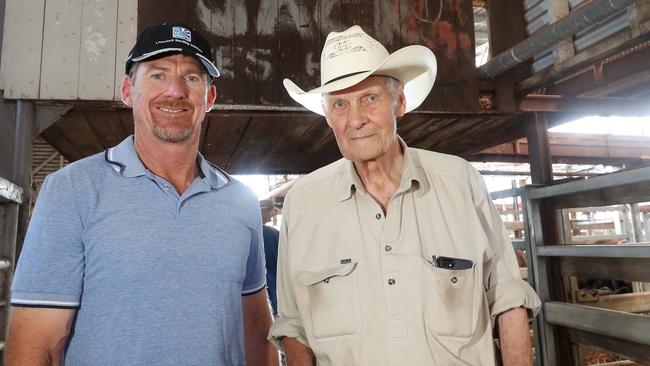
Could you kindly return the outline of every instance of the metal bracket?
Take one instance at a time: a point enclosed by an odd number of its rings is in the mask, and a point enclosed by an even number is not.
[[[0,204],[9,202],[21,204],[22,202],[22,197],[23,189],[15,184],[4,178],[0,176]]]
[[[598,302],[599,300],[599,296],[600,292],[598,290],[594,289],[595,290],[576,290],[576,301],[579,303]]]
[[[35,118],[35,123],[34,134],[39,135],[49,127],[60,120],[65,114],[73,108],[73,105],[36,105]]]

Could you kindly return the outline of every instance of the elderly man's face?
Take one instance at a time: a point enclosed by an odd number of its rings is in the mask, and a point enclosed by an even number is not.
[[[187,140],[198,141],[201,123],[205,117],[206,112],[212,108],[216,97],[216,91],[213,85],[209,85],[205,71],[194,57],[177,54],[150,61],[141,62],[138,66],[134,81],[125,76],[122,87],[123,101],[133,109],[136,134],[142,137],[150,137],[169,143],[179,143]]]
[[[400,86],[394,96],[382,76],[371,76],[355,86],[339,91],[330,93],[322,101],[328,124],[333,130],[340,150],[343,156],[352,161],[359,162],[374,160],[385,154],[393,144],[397,142],[396,127],[396,119],[405,113],[405,102],[404,95]]]

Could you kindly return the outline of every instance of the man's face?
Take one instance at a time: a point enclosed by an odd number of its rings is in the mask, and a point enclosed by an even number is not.
[[[152,138],[169,143],[180,143],[186,141],[198,141],[200,133],[200,127],[207,111],[211,109],[216,98],[216,91],[214,86],[209,84],[205,71],[195,58],[188,56],[177,54],[150,61],[143,61],[138,66],[133,80],[125,77],[122,84],[122,100],[133,109],[136,135],[146,138]]]
[[[396,119],[405,113],[405,98],[400,86],[394,95],[381,76],[371,76],[355,86],[339,91],[330,93],[323,99],[323,105],[328,125],[332,128],[336,138],[338,146],[343,156],[352,161],[359,162],[374,160],[384,155],[397,140],[396,129]]]

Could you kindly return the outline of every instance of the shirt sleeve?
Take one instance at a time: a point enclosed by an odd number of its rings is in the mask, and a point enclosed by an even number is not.
[[[253,228],[251,234],[251,240],[249,253],[247,261],[245,278],[242,287],[242,295],[250,295],[258,292],[266,287],[266,273],[264,257],[263,238],[260,210],[257,207],[257,201],[254,201],[254,205],[249,208],[256,214],[253,220]]]
[[[489,272],[487,295],[491,317],[494,317],[512,308],[523,307],[528,309],[531,316],[536,316],[541,307],[541,301],[530,285],[525,281],[521,277],[513,247],[499,213],[491,199],[480,174],[470,166],[471,181],[477,213],[495,256],[490,263],[486,263],[485,270]]]
[[[84,267],[83,222],[76,203],[72,179],[66,170],[47,177],[40,191],[27,232],[23,248],[20,256],[12,285],[11,305],[19,306],[57,307],[72,308],[78,307],[82,291]]]
[[[284,337],[295,338],[303,344],[308,345],[305,330],[300,315],[296,301],[295,288],[296,284],[290,274],[288,253],[290,249],[290,237],[289,233],[291,200],[289,195],[286,195],[284,203],[278,250],[278,256],[276,286],[278,306],[278,315],[271,327],[268,338],[278,349],[283,350],[281,340]]]

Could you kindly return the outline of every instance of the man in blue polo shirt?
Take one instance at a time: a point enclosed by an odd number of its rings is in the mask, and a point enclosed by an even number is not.
[[[214,64],[208,42],[196,32],[182,25],[163,24],[143,30],[126,62],[126,75],[122,84],[122,100],[133,109],[135,133],[117,146],[72,164],[47,178],[41,190],[14,278],[7,361],[8,365],[237,365],[277,365],[277,354],[266,338],[271,319],[266,300],[260,211],[253,193],[203,158],[198,150],[201,123],[216,99],[216,90],[211,81],[220,74]]]

